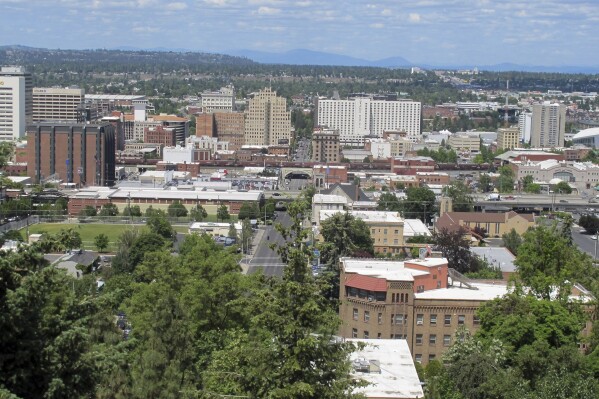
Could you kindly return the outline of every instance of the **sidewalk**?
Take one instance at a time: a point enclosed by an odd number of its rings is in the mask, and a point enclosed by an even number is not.
[[[252,244],[249,253],[244,255],[240,262],[240,265],[242,269],[242,273],[247,274],[249,268],[249,264],[253,258],[255,253],[262,241],[265,231],[265,227],[263,226],[257,230],[253,236],[252,240]]]

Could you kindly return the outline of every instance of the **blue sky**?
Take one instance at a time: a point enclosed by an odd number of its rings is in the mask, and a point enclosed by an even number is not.
[[[328,1],[314,0],[91,0],[0,0],[0,44],[19,44],[37,47],[82,49],[87,48],[113,48],[128,46],[143,48],[166,47],[225,53],[229,50],[244,49],[278,52],[301,48],[347,55],[373,60],[396,56],[401,56],[413,62],[440,65],[487,65],[506,62],[528,65],[560,66],[564,65],[599,66],[599,0],[506,0],[500,1],[478,0],[332,0]]]

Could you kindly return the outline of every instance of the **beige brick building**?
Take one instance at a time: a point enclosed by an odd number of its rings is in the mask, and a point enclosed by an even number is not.
[[[244,133],[246,145],[266,145],[289,144],[292,130],[290,119],[290,114],[287,110],[285,98],[276,96],[276,93],[269,88],[265,89],[255,94],[254,98],[249,101],[248,107],[245,113],[245,126]]]
[[[501,237],[504,233],[508,233],[514,228],[518,234],[522,235],[530,227],[535,225],[534,214],[519,214],[513,211],[503,213],[479,212],[442,212],[435,225],[435,230],[447,229],[451,231],[462,227],[469,231],[473,231],[478,228],[484,230],[489,237]]]
[[[447,144],[456,151],[461,151],[476,152],[480,151],[480,137],[475,135],[459,134],[449,136]]]
[[[498,129],[497,140],[497,150],[520,148],[520,133],[518,127],[514,128],[502,128]]]
[[[83,103],[85,95],[83,89],[75,88],[33,88],[33,122],[52,121],[67,121],[74,122],[78,120],[78,108]]]

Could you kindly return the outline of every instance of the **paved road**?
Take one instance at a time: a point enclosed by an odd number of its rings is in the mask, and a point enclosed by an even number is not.
[[[250,262],[248,273],[252,273],[261,269],[266,276],[282,276],[285,265],[282,262],[278,254],[268,246],[274,243],[280,245],[284,244],[285,241],[278,231],[272,226],[266,226],[266,229],[258,246],[255,250],[253,258]],[[275,222],[281,223],[282,225],[287,227],[291,225],[291,219],[287,213],[283,212],[277,212],[277,217]]]
[[[582,228],[578,227],[572,227],[572,237],[573,241],[578,247],[582,251],[587,253],[594,258],[595,252],[597,249],[599,252],[599,244],[596,240],[592,240],[590,234],[581,233]]]

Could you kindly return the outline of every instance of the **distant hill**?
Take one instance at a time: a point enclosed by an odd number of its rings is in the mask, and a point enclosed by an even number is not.
[[[371,61],[344,55],[301,49],[296,49],[281,53],[266,52],[250,50],[239,50],[227,51],[228,54],[246,57],[256,62],[270,64],[309,65],[355,66],[370,67],[408,67],[412,65],[409,61],[401,57],[394,57],[376,61]]]

